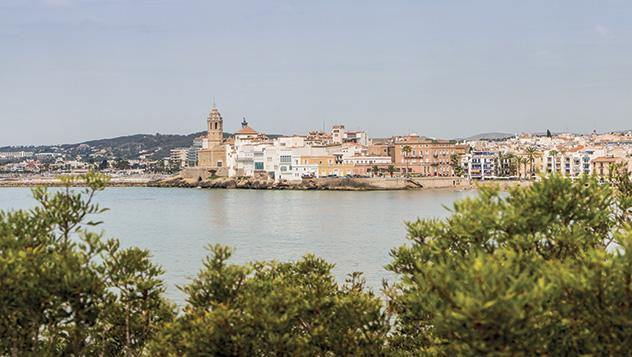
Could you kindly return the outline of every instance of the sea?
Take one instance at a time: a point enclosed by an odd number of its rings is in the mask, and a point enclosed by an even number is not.
[[[96,195],[96,202],[110,210],[93,219],[105,222],[96,229],[103,231],[105,237],[118,238],[124,247],[136,246],[150,251],[154,262],[164,267],[167,296],[182,305],[186,297],[178,287],[188,283],[200,270],[209,245],[218,243],[235,248],[231,262],[240,263],[256,260],[295,260],[306,254],[312,253],[336,265],[333,272],[341,284],[350,272],[362,272],[369,288],[379,292],[383,279],[393,281],[398,278],[383,267],[391,261],[390,251],[396,247],[407,244],[405,223],[422,218],[439,218],[448,216],[454,201],[473,195],[473,191],[428,190],[410,191],[285,191],[263,190],[219,190],[180,188],[115,187],[106,189]],[[0,210],[29,209],[37,204],[28,188],[0,188]]]

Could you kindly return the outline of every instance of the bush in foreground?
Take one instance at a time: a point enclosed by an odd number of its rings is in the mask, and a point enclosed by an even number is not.
[[[211,256],[204,262],[204,268],[192,282],[183,288],[189,297],[181,317],[168,326],[152,348],[152,354],[180,356],[184,355],[243,356],[285,355],[298,356],[350,356],[377,355],[385,344],[388,325],[383,317],[381,300],[365,290],[362,278],[357,274],[351,275],[344,285],[338,286],[331,272],[333,265],[310,255],[292,263],[259,262],[243,266],[226,263],[232,250],[221,246],[211,246]]]
[[[408,224],[408,234],[412,244],[392,251],[394,259],[388,268],[400,275],[401,281],[389,288],[390,306],[397,318],[390,341],[391,352],[407,355],[429,354],[484,355],[618,355],[627,354],[632,347],[632,256],[626,253],[632,250],[632,231],[630,227],[630,182],[627,176],[617,176],[616,186],[602,185],[595,179],[586,177],[573,181],[560,177],[549,177],[527,188],[516,188],[504,193],[494,188],[482,188],[478,195],[455,203],[452,216],[444,220],[420,220]]]
[[[102,356],[183,355],[251,356],[300,355],[311,356],[364,355],[531,355],[624,354],[632,348],[632,257],[625,254],[632,249],[632,186],[628,175],[616,175],[605,185],[590,177],[574,181],[558,177],[547,178],[526,188],[515,188],[506,193],[493,188],[482,188],[478,196],[454,203],[452,216],[443,220],[420,220],[408,224],[409,244],[392,251],[393,262],[387,267],[399,275],[400,280],[385,287],[386,303],[365,288],[360,274],[352,273],[343,285],[336,284],[329,263],[310,255],[294,262],[255,262],[244,265],[229,264],[231,249],[213,245],[201,271],[183,290],[188,300],[180,312],[164,296],[162,269],[151,263],[148,252],[137,248],[121,249],[116,240],[106,240],[89,229],[99,224],[88,219],[101,210],[91,199],[107,182],[100,176],[91,173],[81,179],[87,187],[77,192],[68,188],[78,179],[69,179],[64,190],[50,192],[40,188],[33,190],[39,206],[29,211],[0,212],[0,355],[98,355]]]
[[[0,212],[0,354],[16,356],[35,355],[142,355],[146,343],[173,315],[173,306],[163,298],[164,284],[159,277],[163,271],[150,261],[148,252],[137,248],[121,249],[117,240],[103,240],[101,235],[88,230],[100,223],[86,220],[88,216],[104,211],[91,201],[96,192],[106,185],[104,177],[90,173],[82,178],[87,187],[79,192],[74,192],[69,188],[78,179],[65,179],[67,187],[63,190],[51,192],[43,188],[35,188],[32,193],[40,205],[29,211]]]

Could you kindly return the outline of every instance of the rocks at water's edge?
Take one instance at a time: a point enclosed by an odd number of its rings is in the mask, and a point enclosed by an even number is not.
[[[259,179],[247,177],[233,178],[211,178],[199,181],[193,180],[187,180],[180,177],[175,178],[149,182],[147,186],[154,187],[189,187],[235,189],[257,189],[261,190],[265,189],[284,190],[338,190],[353,191],[376,190],[397,190],[416,189],[424,187],[420,183],[405,179],[397,180],[364,179],[346,178],[328,178],[310,179],[294,182],[284,181],[276,182],[272,180]]]

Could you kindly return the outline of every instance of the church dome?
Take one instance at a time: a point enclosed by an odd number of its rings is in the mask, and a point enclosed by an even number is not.
[[[242,128],[235,134],[240,135],[256,135],[258,134],[255,130],[248,126],[248,123],[244,117],[241,124]]]

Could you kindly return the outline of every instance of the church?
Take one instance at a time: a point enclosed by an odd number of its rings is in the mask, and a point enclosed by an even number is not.
[[[207,137],[203,142],[202,148],[198,153],[198,168],[207,171],[212,176],[227,176],[228,171],[226,161],[226,146],[227,144],[224,139],[223,123],[223,119],[216,105],[214,100],[212,107],[207,119]]]

